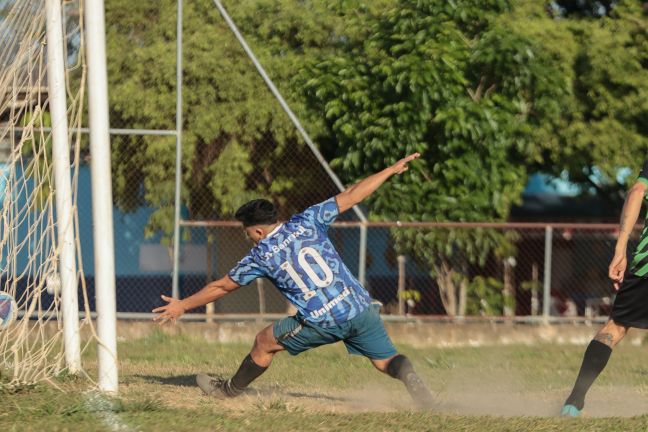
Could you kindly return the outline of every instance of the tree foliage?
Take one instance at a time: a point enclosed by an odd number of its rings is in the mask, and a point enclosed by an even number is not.
[[[617,177],[620,167],[637,168],[648,148],[648,10],[637,0],[602,1],[470,0],[461,1],[401,0],[319,2],[304,0],[246,0],[225,3],[262,62],[345,182],[350,183],[385,167],[411,151],[423,154],[406,176],[396,177],[368,203],[373,219],[444,221],[505,221],[520,197],[529,172],[538,170],[563,175],[617,201],[628,180]],[[184,78],[183,201],[191,218],[224,218],[246,199],[259,194],[273,197],[288,213],[335,191],[323,187],[325,177],[314,175],[309,153],[209,0],[186,3],[184,26]],[[173,129],[175,117],[175,1],[145,2],[113,0],[106,3],[112,126]],[[411,254],[438,278],[449,314],[464,314],[470,277],[490,256],[509,257],[516,241],[494,230],[402,230],[392,232],[400,251]],[[130,211],[145,203],[156,208],[148,230],[171,232],[175,150],[173,138],[121,138],[113,142],[115,195],[120,208]]]
[[[313,63],[301,74],[306,96],[312,106],[318,106],[335,144],[333,164],[349,178],[356,179],[381,168],[410,152],[419,151],[423,156],[410,174],[394,179],[371,200],[373,217],[402,220],[463,221],[506,221],[512,204],[518,202],[526,177],[525,162],[539,156],[533,141],[534,127],[559,114],[564,96],[562,77],[547,61],[531,39],[498,24],[497,17],[511,8],[508,2],[493,0],[485,2],[398,1],[392,9],[353,20],[351,34],[341,52]],[[438,281],[447,311],[451,315],[464,313],[468,266],[482,264],[491,253],[501,250],[508,240],[502,233],[492,230],[397,230],[392,233],[401,252],[410,253],[432,271]],[[455,273],[465,276],[457,280]]]
[[[642,8],[642,2],[632,0],[613,2],[614,6],[607,15],[597,19],[587,18],[557,19],[548,14],[539,2],[521,1],[510,16],[500,17],[506,26],[533,39],[541,50],[546,53],[549,63],[564,76],[566,98],[562,102],[561,115],[537,130],[537,144],[543,151],[538,165],[531,165],[529,169],[540,169],[558,175],[566,172],[571,180],[582,184],[585,190],[591,189],[607,198],[618,208],[628,181],[634,181],[634,175],[619,179],[619,168],[633,167],[635,175],[648,147],[648,8]]]
[[[540,169],[557,174],[567,171],[572,180],[592,183],[592,173],[601,170],[617,192],[623,185],[614,183],[618,167],[633,166],[647,146],[646,70],[648,50],[646,16],[640,2],[632,0],[605,3],[606,15],[598,20],[583,13],[556,17],[549,6],[569,7],[564,2],[510,1],[501,0],[449,2],[383,0],[367,4],[352,0],[332,2],[250,0],[225,3],[264,65],[290,101],[347,183],[389,164],[407,151],[424,150],[425,158],[411,177],[378,196],[372,207],[376,217],[440,220],[504,220],[519,195],[527,171]],[[284,204],[297,179],[309,183],[303,159],[309,154],[209,0],[187,3],[184,20],[184,199],[191,217],[226,217],[238,203],[252,195],[269,194]],[[106,6],[112,126],[173,129],[175,121],[175,1],[152,2],[107,1]],[[159,219],[150,228],[169,230],[168,208],[173,200],[174,145],[172,138],[118,138],[114,143],[115,188],[117,201],[127,211],[146,203],[159,208]],[[323,181],[302,185],[294,203],[298,207]],[[582,11],[598,2],[577,2]]]
[[[296,131],[227,27],[210,0],[187,2],[184,9],[183,168],[183,203],[192,219],[229,218],[237,207],[250,198],[262,195],[277,201],[286,212],[294,211],[310,199],[323,198],[332,193],[331,183],[316,171],[317,165],[311,153],[299,139]],[[106,3],[111,119],[112,126],[153,129],[175,129],[175,39],[176,17],[175,1],[145,2],[112,0]],[[313,52],[325,51],[337,43],[332,36],[339,21],[317,2],[306,4],[300,0],[258,1],[247,0],[233,3],[231,13],[269,73],[282,90],[290,97],[289,80]],[[125,211],[134,210],[145,203],[155,208],[147,230],[150,235],[157,231],[172,233],[175,160],[175,139],[166,137],[128,137],[113,139],[113,174],[117,204]]]

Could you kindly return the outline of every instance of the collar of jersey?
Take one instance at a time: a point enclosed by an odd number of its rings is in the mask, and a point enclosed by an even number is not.
[[[269,233],[268,234],[265,239],[267,239],[273,236],[282,228],[284,224],[282,223],[281,223],[274,229]]]

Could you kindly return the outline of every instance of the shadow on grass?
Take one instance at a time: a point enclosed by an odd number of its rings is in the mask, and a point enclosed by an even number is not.
[[[314,399],[332,401],[348,401],[348,399],[343,397],[333,396],[327,394],[315,392],[285,391],[280,386],[270,386],[272,387],[260,388],[250,388],[246,389],[245,394],[252,396],[256,396],[265,398],[272,397],[282,397],[282,396],[299,399]]]
[[[167,385],[187,387],[197,387],[196,382],[196,375],[193,374],[189,375],[167,376],[136,375],[133,375],[134,378],[141,379],[148,383]]]
[[[299,398],[316,399],[332,401],[339,401],[341,402],[348,401],[348,399],[343,397],[339,397],[318,393],[313,393],[291,392],[287,392],[286,395],[295,398]]]
[[[349,400],[343,397],[338,397],[316,392],[312,393],[291,391],[283,392],[280,388],[274,387],[272,388],[264,388],[260,389],[254,388],[250,388],[246,389],[245,394],[252,396],[266,397],[283,395],[289,397],[295,398],[314,399],[333,401],[344,401]],[[196,375],[190,375],[166,376],[138,375],[133,375],[134,378],[143,380],[148,383],[184,387],[197,387],[196,380]]]

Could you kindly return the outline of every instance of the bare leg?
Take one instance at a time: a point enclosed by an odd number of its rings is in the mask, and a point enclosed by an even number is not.
[[[273,326],[270,325],[259,332],[256,336],[250,355],[252,359],[257,365],[265,368],[269,367],[275,354],[286,349],[282,345],[278,344],[273,334]]]
[[[609,320],[599,331],[593,339],[605,344],[611,348],[613,348],[624,338],[628,331],[628,327],[618,324],[612,320]]]
[[[250,353],[243,361],[234,376],[227,381],[227,387],[232,395],[240,394],[248,385],[262,374],[270,365],[274,356],[278,352],[283,351],[284,347],[278,344],[273,334],[273,326],[269,325],[258,333],[255,338],[254,344]]]
[[[370,359],[371,362],[374,367],[381,372],[388,374],[388,373],[387,369],[388,365],[391,361],[397,355],[390,357],[387,359]]]
[[[262,330],[256,335],[253,347],[249,355],[243,360],[236,373],[229,379],[217,378],[215,379],[203,374],[198,375],[197,380],[198,385],[206,394],[229,397],[234,397],[242,393],[248,385],[262,374],[270,365],[274,356],[278,352],[283,351],[284,347],[278,344],[273,334],[273,326],[271,325]]]

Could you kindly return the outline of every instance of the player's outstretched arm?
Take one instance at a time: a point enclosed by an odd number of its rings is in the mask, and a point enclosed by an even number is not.
[[[626,198],[621,216],[619,236],[615,248],[615,253],[609,268],[609,276],[614,283],[614,287],[618,290],[623,279],[627,264],[626,251],[629,237],[636,223],[640,213],[642,203],[648,189],[648,185],[638,180],[631,188]]]
[[[337,195],[336,199],[340,214],[341,213],[360,203],[383,184],[390,177],[395,174],[400,174],[408,170],[408,163],[416,158],[420,157],[420,153],[414,153],[400,160],[393,165],[383,170],[364,179]]]
[[[198,292],[184,299],[180,300],[163,295],[160,297],[169,304],[152,310],[153,313],[159,313],[152,320],[158,321],[162,324],[169,320],[174,321],[181,316],[187,311],[207,304],[216,300],[235,290],[240,287],[228,275],[207,285]]]

